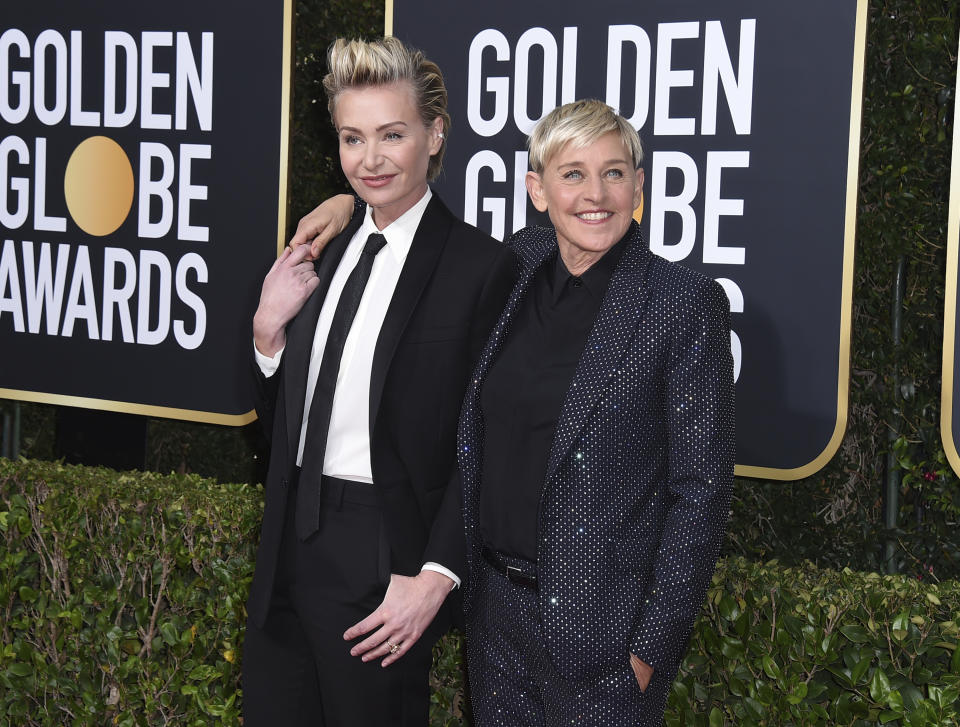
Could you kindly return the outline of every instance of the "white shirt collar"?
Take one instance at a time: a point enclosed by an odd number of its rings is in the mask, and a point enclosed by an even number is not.
[[[370,234],[378,233],[383,234],[387,241],[387,248],[398,263],[404,262],[409,251],[427,205],[432,197],[432,190],[427,186],[426,192],[419,201],[383,230],[379,230],[372,219],[372,208],[367,204],[363,223],[358,231],[358,239],[366,241]]]

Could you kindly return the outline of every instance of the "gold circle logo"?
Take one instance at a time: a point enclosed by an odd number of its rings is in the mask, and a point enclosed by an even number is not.
[[[124,150],[113,140],[104,136],[94,136],[83,141],[76,147],[67,164],[64,180],[64,191],[67,207],[74,222],[85,232],[94,236],[104,236],[116,231],[127,217],[132,205],[134,190],[134,180],[132,166]]]

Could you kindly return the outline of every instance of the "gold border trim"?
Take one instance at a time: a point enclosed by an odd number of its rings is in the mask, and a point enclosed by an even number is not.
[[[955,338],[957,307],[958,261],[960,253],[960,189],[960,105],[955,94],[954,132],[952,152],[950,193],[948,208],[946,277],[945,294],[940,427],[942,444],[948,460],[955,473],[960,474],[960,458],[955,443],[953,429],[954,375]],[[960,60],[958,60],[956,88],[960,94]]]
[[[394,4],[393,0],[385,0],[385,13],[384,36],[388,37],[393,35],[394,21]]]
[[[242,426],[256,420],[255,410],[237,415],[126,402],[77,396],[0,388],[0,398],[133,414],[231,426]],[[285,237],[287,213],[290,110],[291,97],[293,0],[283,0],[283,39],[281,83],[280,157],[278,203],[278,256],[285,245]]]
[[[857,201],[859,184],[859,163],[865,65],[865,55],[868,0],[857,0],[857,15],[854,46],[849,143],[848,148],[846,208],[845,220],[840,332],[836,426],[830,440],[821,454],[809,463],[796,468],[784,469],[744,465],[737,465],[734,473],[739,476],[764,479],[785,480],[797,480],[810,476],[825,466],[832,458],[840,447],[847,425],[848,411],[852,308]]]
[[[40,403],[117,412],[137,414],[161,418],[169,418],[189,421],[237,426],[248,424],[257,418],[254,410],[238,415],[232,415],[177,408],[100,399],[95,398],[7,389],[0,388],[0,398]]]
[[[289,138],[292,92],[293,41],[292,37],[293,15],[293,0],[284,0],[282,63],[281,81],[280,158],[278,204],[277,249],[278,258],[286,244],[287,211],[289,176]]]

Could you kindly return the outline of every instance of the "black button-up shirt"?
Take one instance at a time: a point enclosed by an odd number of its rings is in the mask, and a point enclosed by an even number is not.
[[[494,550],[533,561],[537,559],[538,512],[548,459],[562,405],[624,245],[622,239],[580,276],[571,276],[558,253],[554,261],[543,264],[535,275],[502,348],[483,385],[481,405],[486,425],[479,517],[480,533],[486,545]]]

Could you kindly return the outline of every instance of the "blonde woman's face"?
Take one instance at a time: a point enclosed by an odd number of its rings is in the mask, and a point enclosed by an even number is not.
[[[413,88],[408,82],[347,90],[337,96],[334,115],[338,131],[341,167],[353,189],[373,208],[374,221],[381,230],[412,207],[426,193],[429,159],[441,146],[442,122],[438,117],[430,127],[425,127],[417,110]]]
[[[547,211],[556,231],[561,254],[570,271],[575,273],[572,263],[578,268],[591,265],[624,236],[642,197],[643,171],[634,169],[632,156],[616,132],[609,132],[585,147],[576,148],[568,144],[548,158],[541,174],[528,171],[526,181],[531,200],[539,211]]]

